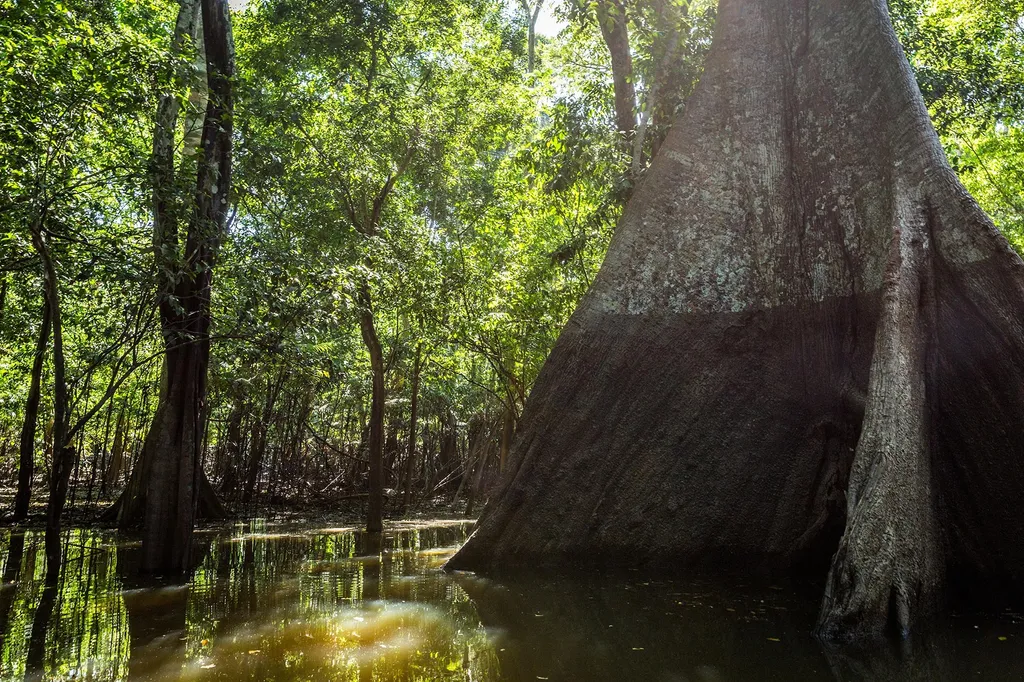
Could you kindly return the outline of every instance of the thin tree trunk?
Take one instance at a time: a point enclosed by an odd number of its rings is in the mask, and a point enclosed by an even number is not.
[[[32,482],[34,473],[35,439],[37,427],[42,377],[46,356],[46,350],[51,332],[51,315],[49,303],[44,300],[42,311],[42,318],[32,367],[30,388],[26,401],[24,417],[20,440],[18,486],[14,506],[14,521],[20,521],[27,517],[30,503]]]
[[[244,452],[244,445],[242,431],[242,425],[245,409],[245,401],[239,400],[233,408],[229,416],[228,421],[225,449],[225,463],[221,480],[220,493],[230,493],[235,490],[238,480],[238,467]]]
[[[262,416],[256,422],[249,452],[249,457],[246,467],[246,473],[241,500],[243,504],[248,504],[254,500],[258,490],[258,486],[266,451],[268,431],[268,425]],[[265,410],[262,415],[267,415]]]
[[[5,273],[0,281],[0,326],[2,326],[6,308],[6,302],[8,291],[10,278],[9,274]]]
[[[460,481],[453,498],[453,503],[457,501],[465,488],[470,490],[468,507],[471,506],[472,488],[469,484],[474,477],[476,470],[478,458],[478,452],[484,439],[483,432],[485,428],[483,418],[479,415],[475,415],[470,421],[467,431],[466,460]]]
[[[107,494],[106,479],[106,474],[109,461],[110,445],[111,447],[110,439],[114,404],[115,402],[113,395],[108,404],[107,413],[105,419],[104,434],[100,451],[98,471],[94,461],[93,475],[93,479],[98,475],[99,479],[99,490],[97,494],[97,499],[105,498]],[[94,480],[90,480],[90,489],[91,490]]]
[[[360,325],[363,341],[370,355],[372,379],[372,390],[368,445],[369,469],[369,493],[367,509],[367,532],[373,533],[382,531],[383,501],[383,423],[385,402],[384,361],[381,347],[375,327],[368,282],[363,281],[360,286],[359,292],[360,304]]]
[[[86,501],[91,503],[93,499],[93,494],[97,476],[97,472],[100,467],[102,455],[102,445],[100,441],[93,441],[92,446],[92,455],[90,463],[89,476],[86,492]]]
[[[266,452],[270,422],[277,399],[287,374],[287,365],[283,363],[275,378],[268,381],[264,407],[254,430],[255,432],[251,447],[242,498],[242,502],[247,504],[254,500],[258,490],[259,477],[262,470]]]
[[[528,36],[527,48],[528,50],[528,73],[534,73],[536,61],[535,59],[536,45],[536,25],[545,0],[536,0],[536,3],[532,8],[527,0],[519,0],[523,9],[527,20]]]
[[[111,451],[110,459],[105,469],[102,485],[101,495],[107,496],[111,488],[115,486],[120,476],[123,464],[126,422],[126,406],[122,405],[118,415]]]
[[[57,584],[47,581],[43,589],[41,597],[33,616],[25,667],[25,682],[40,682],[45,679],[45,667],[44,660],[47,649],[46,644],[46,637],[56,604],[58,593]]]
[[[380,532],[382,528],[383,502],[383,437],[385,402],[385,365],[378,333],[376,329],[369,281],[365,278],[359,283],[357,295],[361,336],[371,358],[372,387],[369,438],[369,496],[367,508],[367,532]],[[403,156],[398,162],[395,171],[385,181],[373,199],[372,208],[365,205],[357,206],[349,199],[347,206],[348,214],[354,228],[366,237],[376,237],[388,198],[414,158],[418,133],[414,130],[411,134]],[[364,261],[368,271],[373,269],[373,261],[367,256]]]
[[[659,35],[667,37],[667,43],[655,69],[647,90],[633,142],[631,172],[634,179],[639,178],[643,170],[645,159],[645,152],[644,148],[651,119],[660,108],[660,92],[666,73],[678,58],[677,51],[682,36],[677,25],[670,25],[669,18],[674,10],[661,3],[658,10],[658,21]],[[685,3],[679,7],[680,18],[688,15],[689,5]],[[653,144],[652,155],[657,152],[657,144]]]
[[[82,456],[86,453],[85,427],[88,422],[81,422],[76,430],[71,426],[72,414],[69,407],[67,418],[69,428],[77,431],[73,434],[70,429],[66,435],[68,442],[68,446],[74,448],[75,454],[73,471],[69,473],[70,479],[70,509],[73,509],[79,496],[78,487],[81,481]],[[91,396],[92,372],[86,376],[85,385],[81,393],[82,401],[88,403]],[[77,436],[77,446],[73,443]]]
[[[418,343],[414,363],[410,412],[410,422],[407,449],[407,455],[403,509],[407,509],[411,501],[415,460],[415,455],[417,435],[418,402],[422,353],[422,343]]]
[[[493,441],[494,429],[488,418],[484,417],[481,421],[477,438],[476,450],[480,453],[476,459],[476,465],[469,482],[465,515],[469,517],[473,516],[479,496],[487,463],[487,457]]]
[[[604,41],[610,53],[612,68],[616,125],[618,131],[628,145],[632,138],[636,124],[636,100],[631,52],[629,43],[628,20],[625,7],[620,0],[600,0],[597,4],[597,17]]]
[[[53,457],[47,508],[47,519],[45,531],[46,577],[48,583],[56,584],[60,569],[60,523],[66,501],[69,480],[77,459],[75,449],[70,445],[68,400],[62,328],[62,317],[59,284],[56,268],[40,222],[33,231],[33,243],[42,264],[46,303],[49,309],[52,328],[53,394]]]
[[[504,410],[499,459],[499,474],[503,474],[506,468],[508,455],[515,426],[515,416],[510,406],[506,406]]]
[[[18,589],[15,585],[19,579],[25,551],[25,531],[16,529],[11,531],[0,591],[0,632],[9,633],[13,605],[16,601]]]

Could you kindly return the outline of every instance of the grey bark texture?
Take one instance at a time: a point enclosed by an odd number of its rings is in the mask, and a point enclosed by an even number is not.
[[[1019,596],[1024,572],[1024,518],[1017,501],[1024,484],[1024,264],[951,171],[881,0],[723,0],[704,76],[625,211],[600,274],[563,332],[531,394],[502,484],[480,519],[478,529],[448,566],[485,570],[503,566],[608,562],[686,570],[828,577],[817,634],[836,641],[907,633],[962,588],[1006,599]]]

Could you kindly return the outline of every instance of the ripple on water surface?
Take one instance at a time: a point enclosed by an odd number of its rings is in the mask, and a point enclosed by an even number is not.
[[[0,678],[7,680],[155,680],[405,681],[634,680],[705,682],[732,680],[1024,680],[1024,632],[1015,614],[980,620],[961,617],[945,635],[892,650],[865,652],[823,650],[808,636],[817,604],[791,590],[652,580],[638,572],[575,579],[528,576],[491,580],[465,573],[445,574],[439,567],[469,537],[469,522],[439,521],[393,524],[382,537],[368,536],[351,527],[320,527],[253,521],[227,531],[200,533],[198,567],[186,585],[140,584],[131,575],[138,547],[108,531],[73,529],[65,532],[65,569],[58,587],[47,589],[43,583],[44,558],[41,532],[5,532],[0,538],[3,584],[0,588]]]

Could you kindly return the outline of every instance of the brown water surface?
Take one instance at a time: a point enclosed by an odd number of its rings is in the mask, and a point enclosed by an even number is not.
[[[472,531],[468,522],[442,521],[393,524],[377,539],[353,529],[258,521],[200,534],[201,554],[197,570],[184,586],[131,579],[138,548],[112,532],[78,528],[66,531],[62,580],[56,588],[46,588],[41,532],[4,531],[0,538],[0,678],[5,680],[304,681],[418,681],[629,680],[665,682],[868,680],[1024,680],[1024,629],[1015,613],[983,618],[961,617],[932,637],[899,648],[862,651],[824,649],[809,636],[817,604],[791,588],[758,588],[648,579],[639,572],[582,578],[530,576],[492,580],[466,573],[445,574],[439,568]]]

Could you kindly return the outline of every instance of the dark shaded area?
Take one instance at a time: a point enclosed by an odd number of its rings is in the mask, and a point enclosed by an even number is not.
[[[499,498],[513,512],[493,522],[486,515],[473,541],[460,552],[452,566],[509,564],[646,566],[652,568],[771,573],[810,573],[821,578],[844,527],[847,478],[864,406],[851,396],[851,387],[866,386],[870,354],[847,334],[852,320],[864,319],[860,334],[873,334],[870,299],[857,306],[851,303],[738,314],[675,316],[604,315],[600,327],[585,330],[573,324],[564,332],[556,352],[560,360],[540,376],[524,419],[530,426],[517,441],[518,458]],[[719,362],[710,366],[699,351],[711,343],[726,346]],[[542,527],[558,530],[537,543]],[[628,453],[612,464],[608,452]],[[504,542],[491,547],[485,539],[500,537]],[[551,452],[573,453],[571,457],[546,457]],[[807,389],[798,393],[791,390],[794,380]],[[722,428],[734,422],[743,428]]]

